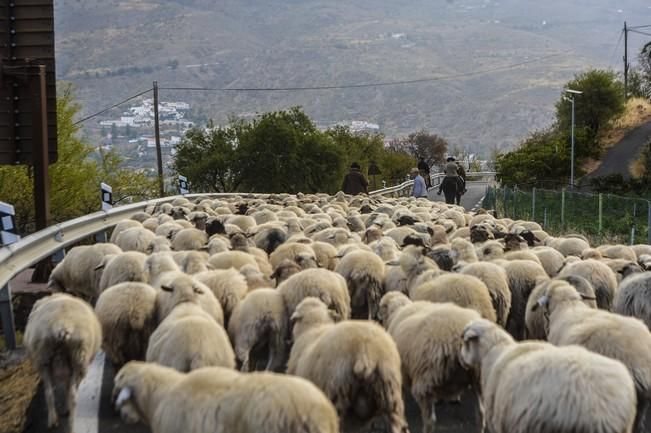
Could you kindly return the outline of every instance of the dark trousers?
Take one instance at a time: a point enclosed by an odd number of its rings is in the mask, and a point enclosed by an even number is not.
[[[441,188],[444,194],[446,203],[449,204],[455,204],[455,199],[457,195],[458,183],[456,178],[446,176],[442,181]]]

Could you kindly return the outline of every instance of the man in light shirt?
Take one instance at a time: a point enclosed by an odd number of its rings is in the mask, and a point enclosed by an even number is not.
[[[424,178],[420,174],[417,167],[412,168],[410,173],[412,178],[414,179],[414,183],[413,187],[412,196],[417,198],[422,197],[428,197],[427,189],[426,184]]]

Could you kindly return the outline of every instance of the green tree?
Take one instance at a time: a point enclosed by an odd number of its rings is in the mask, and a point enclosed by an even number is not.
[[[564,182],[569,177],[570,167],[570,156],[569,147],[564,136],[555,127],[533,133],[526,139],[518,149],[504,154],[498,155],[495,162],[497,178],[505,186],[521,185],[543,185],[547,182]]]
[[[187,177],[189,182],[195,191],[210,192],[229,192],[237,190],[242,180],[239,170],[236,169],[238,136],[244,126],[243,124],[235,123],[226,128],[216,128],[211,122],[206,130],[198,128],[190,129],[177,147],[177,151],[172,166],[174,171]]]
[[[598,139],[611,120],[623,113],[625,109],[625,102],[622,83],[618,81],[615,72],[603,70],[591,70],[577,75],[565,87],[584,92],[579,95],[573,95],[575,100],[575,116],[577,152],[577,158],[599,155],[600,151]],[[571,129],[571,102],[566,98],[561,98],[556,105],[556,116],[559,129],[569,136]]]
[[[238,162],[236,166],[242,175],[242,188],[247,191],[264,192],[310,193],[319,192],[333,192],[337,190],[343,169],[344,158],[338,151],[336,144],[326,135],[320,132],[305,113],[296,107],[286,111],[267,113],[250,123],[242,126],[238,135],[239,141],[237,149]]]

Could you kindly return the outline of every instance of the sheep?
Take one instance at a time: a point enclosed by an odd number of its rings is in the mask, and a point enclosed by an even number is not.
[[[415,302],[419,300],[442,303],[447,302],[451,302],[461,307],[473,309],[489,320],[496,322],[496,312],[492,305],[490,294],[488,288],[480,279],[470,275],[444,274],[415,288],[411,297]]]
[[[24,343],[28,356],[43,380],[48,415],[47,424],[49,429],[58,425],[59,419],[55,405],[54,385],[56,381],[65,385],[65,410],[68,415],[68,432],[73,433],[77,389],[102,342],[102,332],[100,324],[90,306],[84,301],[64,293],[57,293],[36,301],[30,313],[24,335]]]
[[[338,273],[319,268],[317,269],[308,269],[291,276],[276,288],[282,294],[286,307],[288,315],[292,314],[297,306],[304,298],[309,296],[316,297],[322,300],[329,308],[335,312],[339,320],[350,319],[351,311],[351,301],[345,278]]]
[[[132,228],[143,227],[142,221],[138,221],[131,219],[126,219],[117,223],[112,232],[109,241],[111,243],[115,243],[120,233],[128,229]]]
[[[588,351],[578,346],[557,348],[547,343],[535,342],[516,343],[508,333],[487,320],[479,319],[468,324],[463,332],[463,344],[460,357],[464,365],[480,371],[482,395],[481,399],[487,430],[493,433],[539,433],[552,432],[631,433],[634,420],[636,399],[633,381],[623,365],[619,362]]]
[[[415,314],[396,316],[410,304],[404,302],[407,298],[393,295],[391,299],[383,301],[389,311],[387,320],[390,324],[387,329],[395,342],[400,355],[404,379],[420,409],[425,433],[433,433],[436,420],[435,403],[442,400],[456,400],[464,390],[475,382],[473,375],[462,367],[459,361],[459,352],[461,348],[461,341],[459,337],[467,323],[480,318],[480,314],[473,310],[462,308],[450,303],[421,305]],[[390,304],[399,304],[397,309]]]
[[[643,268],[635,261],[631,261],[626,259],[603,259],[602,261],[609,267],[612,269],[615,274],[618,284],[624,279],[628,277],[633,274],[643,272]]]
[[[181,293],[192,293],[190,289],[201,296],[192,296],[191,300],[197,303],[205,313],[207,313],[213,320],[221,325],[224,325],[224,313],[220,303],[210,288],[192,276],[176,271],[163,273],[159,281],[159,285],[154,288],[162,289],[157,293],[157,313],[159,322],[166,318],[178,302],[176,296],[171,289],[178,286],[186,291]]]
[[[146,258],[144,265],[145,271],[148,275],[148,283],[154,287],[160,287],[160,279],[166,272],[175,271],[179,272],[181,271],[178,264],[174,260],[171,254],[165,253],[153,253]]]
[[[369,420],[375,415],[385,415],[389,420],[391,433],[409,432],[404,415],[400,355],[390,335],[377,324],[365,321],[343,321],[336,324],[328,314],[327,306],[317,298],[307,297],[297,307],[291,316],[294,344],[291,351],[287,367],[287,373],[308,379],[321,389],[334,404],[338,414],[343,419],[350,410],[362,420]]]
[[[162,236],[155,236],[151,243],[147,246],[147,254],[159,252],[164,252],[171,251],[171,244],[168,239]]]
[[[238,359],[242,364],[241,371],[251,371],[257,369],[259,360],[263,362],[263,369],[277,371],[283,367],[287,356],[286,340],[288,336],[288,319],[283,297],[276,289],[259,289],[247,295],[234,309],[230,318],[228,326],[228,333],[234,345],[235,352]]]
[[[558,251],[550,247],[539,246],[534,248],[530,251],[537,256],[540,261],[542,266],[549,277],[553,278],[557,276],[564,264],[564,256]]]
[[[209,255],[204,251],[184,250],[186,251],[177,251],[172,253],[172,257],[180,268],[182,272],[189,274],[194,274],[213,269],[208,263]]]
[[[503,266],[506,271],[508,280],[509,287],[511,291],[511,309],[505,328],[516,340],[520,340],[524,339],[526,306],[531,292],[541,282],[550,280],[542,266],[534,262],[526,260],[514,260],[506,262]]]
[[[159,225],[154,232],[156,236],[162,236],[170,240],[173,240],[177,233],[184,228],[175,222],[166,222]]]
[[[132,362],[121,369],[116,376],[113,392],[113,398],[123,419],[128,422],[141,421],[151,426],[152,433],[175,433],[181,431],[197,433],[202,431],[252,433],[265,432],[272,433],[298,432],[315,433],[337,433],[339,424],[335,408],[322,391],[305,379],[270,373],[259,373],[243,374],[221,367],[207,367],[183,374],[171,369],[153,364]],[[270,389],[274,392],[264,392]]]
[[[364,251],[355,251],[344,256],[336,267],[335,271],[344,277],[346,281],[351,300],[352,316],[353,319],[362,318],[375,319],[383,291],[383,282],[385,275],[385,267],[383,262],[375,253]]]
[[[550,237],[545,240],[545,244],[552,247],[556,249],[560,252],[565,256],[574,256],[581,257],[582,252],[586,249],[591,248],[587,240],[577,237],[553,238]]]
[[[227,326],[230,317],[237,304],[244,298],[248,291],[248,287],[246,279],[241,273],[231,268],[223,270],[215,270],[203,272],[193,275],[197,281],[207,286],[219,302],[222,307],[224,315],[224,321]]]
[[[215,317],[205,312],[200,304],[201,298],[214,295],[205,286],[198,284],[186,275],[177,275],[160,288],[168,295],[168,299],[163,299],[165,313],[159,314],[159,318],[164,318],[150,337],[146,353],[146,361],[158,363],[185,372],[207,366],[223,366],[229,368],[235,368],[235,355],[225,330]]]
[[[411,295],[414,289],[423,282],[432,278],[440,273],[440,269],[434,260],[424,256],[421,248],[414,246],[409,246],[403,250],[398,261],[387,262],[388,266],[399,266],[401,273],[391,270],[388,272],[393,273],[397,281],[402,285],[400,281],[403,274],[406,279],[405,284],[407,292]],[[394,290],[398,290],[402,291],[401,287],[397,287],[392,284],[389,284],[386,291]]]
[[[612,306],[612,301],[616,294],[617,286],[617,279],[615,273],[604,263],[597,260],[589,259],[572,263],[564,267],[558,276],[562,278],[572,275],[577,276],[581,276],[588,280],[593,286],[597,299],[597,304],[600,309],[610,310]]]
[[[606,311],[589,309],[582,301],[583,296],[568,284],[564,285],[551,285],[545,290],[535,306],[543,307],[549,324],[548,340],[555,345],[563,346],[578,344],[593,352],[618,360],[627,367],[633,379],[637,393],[637,431],[644,431],[644,420],[651,396],[651,333],[645,324],[636,318],[626,317]]]
[[[276,287],[291,276],[303,270],[295,261],[288,259],[284,259],[278,266],[272,274],[271,278],[276,280]]]
[[[157,323],[156,303],[157,291],[149,285],[138,282],[125,282],[110,287],[101,293],[95,307],[95,312],[102,327],[103,340],[102,347],[107,356],[115,367],[119,368],[127,362],[133,360],[144,360],[148,340]]]
[[[407,294],[409,293],[407,285],[408,278],[400,266],[397,266],[398,261],[389,262],[397,265],[388,265],[385,275],[385,279],[383,283],[385,293],[394,291],[402,293]]]
[[[651,272],[645,272],[629,277],[622,282],[613,303],[613,311],[622,315],[635,317],[643,321],[651,331]]]
[[[518,251],[512,251],[505,254],[504,257],[505,260],[529,260],[538,264],[542,266],[542,263],[536,254],[531,251],[525,250]]]
[[[623,245],[602,245],[597,247],[597,250],[601,253],[604,258],[615,259],[623,259],[634,262],[637,262],[637,255],[634,250],[630,247]]]
[[[156,235],[150,231],[142,227],[133,227],[125,230],[119,233],[114,243],[123,251],[135,251],[143,253],[147,253],[150,245],[155,239]]]
[[[104,260],[94,270],[102,270],[102,274],[97,291],[101,293],[108,288],[114,285],[124,282],[146,282],[149,278],[146,271],[145,264],[147,256],[142,253],[134,251],[130,251],[121,254],[105,256]]]
[[[78,246],[71,249],[64,258],[53,270],[50,276],[46,287],[53,292],[66,292],[82,298],[92,303],[98,295],[97,291],[101,277],[101,268],[97,268],[103,261],[105,256],[113,254],[116,255],[122,253],[121,249],[115,245],[108,243],[101,243],[90,246]]]
[[[478,257],[475,249],[472,243],[466,239],[462,238],[454,238],[451,243],[451,249],[456,253],[458,262],[473,263],[478,261]]]
[[[651,255],[649,255],[643,254],[639,256],[638,262],[641,267],[644,271],[647,271],[651,270]]]
[[[477,255],[481,261],[488,261],[498,259],[502,259],[504,256],[504,245],[498,241],[489,240],[480,245],[477,249]]]
[[[176,234],[172,240],[172,249],[175,251],[200,250],[208,243],[208,236],[206,232],[195,228],[184,228],[176,233]]]
[[[210,256],[208,263],[215,269],[228,269],[232,267],[239,270],[243,265],[249,264],[254,266],[259,269],[258,263],[253,255],[239,251],[225,251]]]
[[[639,260],[642,255],[651,255],[651,245],[643,244],[638,244],[636,245],[632,245],[630,248],[635,252],[636,256],[639,262]]]
[[[469,275],[479,278],[485,284],[489,291],[493,307],[496,313],[496,323],[502,326],[506,326],[511,307],[512,297],[508,283],[508,279],[505,269],[493,263],[487,262],[477,262],[468,264],[461,269],[460,274]]]
[[[589,307],[595,309],[597,308],[595,293],[592,287],[588,281],[581,277],[575,276],[569,276],[564,279],[545,281],[535,287],[528,299],[525,312],[525,329],[524,335],[525,339],[545,340],[548,336],[542,309],[534,308],[542,294],[552,285],[564,285],[571,284],[582,296],[583,302]]]

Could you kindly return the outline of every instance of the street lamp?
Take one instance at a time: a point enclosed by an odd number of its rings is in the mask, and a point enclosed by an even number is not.
[[[570,94],[570,96],[564,96],[564,99],[570,101],[572,106],[571,129],[571,164],[570,183],[570,187],[573,191],[574,185],[574,170],[575,148],[575,104],[574,95],[579,95],[584,92],[570,89],[564,89],[564,93]]]

